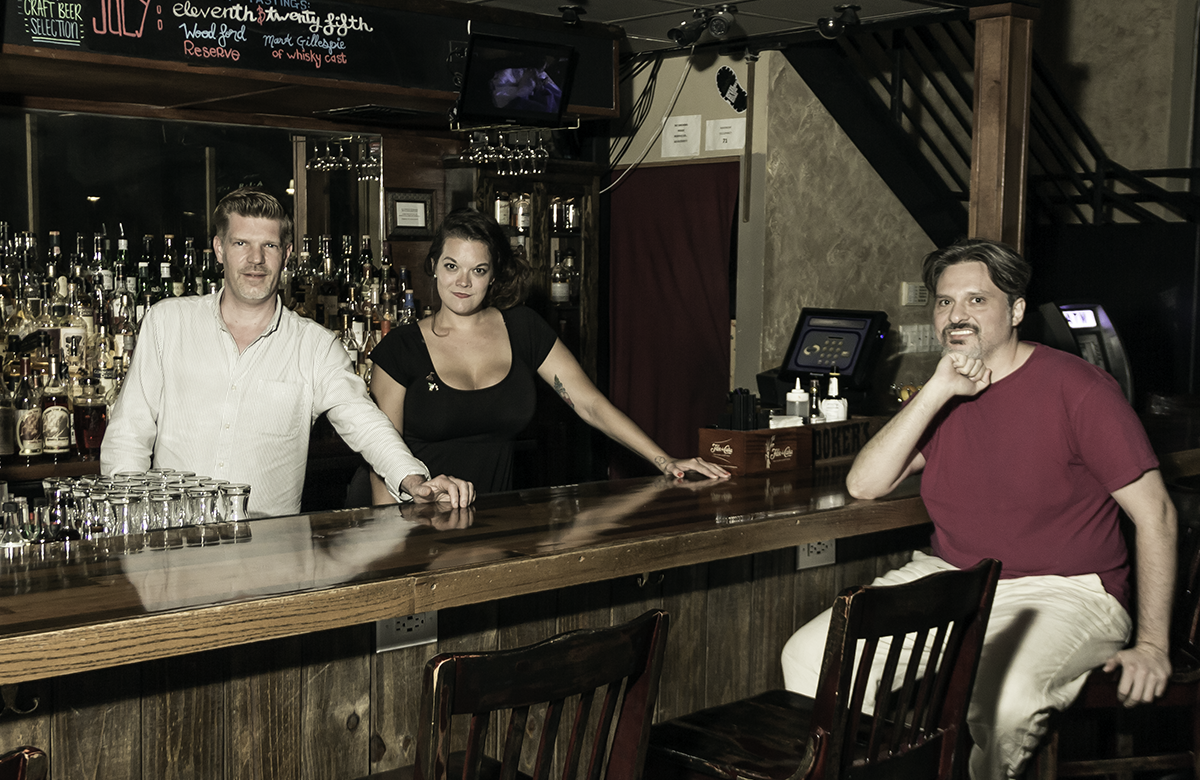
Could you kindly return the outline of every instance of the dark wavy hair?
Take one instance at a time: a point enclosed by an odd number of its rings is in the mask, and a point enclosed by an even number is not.
[[[936,296],[936,285],[942,274],[949,266],[965,262],[981,262],[986,266],[992,282],[1007,295],[1008,305],[1010,309],[1017,299],[1024,298],[1032,275],[1032,267],[1015,249],[1003,243],[980,239],[961,239],[952,245],[936,250],[925,257],[923,264],[923,281],[932,296]]]
[[[513,253],[507,236],[502,227],[489,215],[467,208],[454,210],[446,216],[434,237],[425,262],[425,273],[432,277],[447,240],[454,238],[482,243],[487,248],[492,266],[492,279],[483,300],[484,306],[492,306],[501,310],[509,309],[523,302],[528,292],[531,270],[528,264]]]
[[[220,201],[213,213],[213,227],[215,234],[225,241],[229,228],[231,215],[235,215],[251,218],[265,218],[279,222],[282,248],[285,252],[292,242],[293,226],[292,219],[279,201],[272,195],[253,187],[242,187],[227,194]]]

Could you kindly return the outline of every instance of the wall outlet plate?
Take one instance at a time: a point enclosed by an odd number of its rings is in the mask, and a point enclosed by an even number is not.
[[[797,545],[797,562],[796,569],[800,570],[829,565],[836,563],[836,539]]]
[[[432,611],[406,616],[376,621],[376,653],[433,643],[437,643],[437,611]]]

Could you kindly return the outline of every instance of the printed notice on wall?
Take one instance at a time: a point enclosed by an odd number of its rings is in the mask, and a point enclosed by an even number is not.
[[[693,157],[698,156],[700,148],[701,115],[696,115],[670,116],[663,131],[661,157]]]
[[[746,120],[742,118],[730,118],[728,119],[709,120],[706,122],[705,135],[706,140],[705,147],[706,151],[722,151],[743,150],[745,143],[745,134]]]

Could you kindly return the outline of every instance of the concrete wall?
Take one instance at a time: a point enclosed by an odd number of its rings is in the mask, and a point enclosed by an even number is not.
[[[1193,101],[1195,92],[1197,0],[1057,0],[1043,4],[1042,16],[1035,25],[1035,50],[1050,68],[1072,104],[1111,158],[1131,169],[1191,166]]]
[[[702,128],[709,119],[740,117],[722,97],[715,84],[715,73],[722,65],[734,70],[742,87],[751,93],[749,146],[741,157],[744,189],[748,183],[749,201],[739,224],[737,318],[733,385],[754,388],[756,373],[780,365],[802,307],[884,310],[893,325],[929,323],[931,307],[900,307],[901,281],[920,282],[919,260],[934,247],[781,54],[767,51],[756,64],[730,60],[696,65],[689,74],[671,116],[700,114]],[[660,71],[652,110],[623,162],[628,163],[640,155],[658,127],[685,66],[683,57],[667,59]],[[930,355],[898,355],[895,335],[889,336],[877,394],[888,398],[888,384],[921,382],[935,362]],[[652,143],[645,164],[689,164],[730,157],[725,151],[706,151],[703,139],[696,157],[663,159],[661,138]],[[632,90],[640,95],[645,73]]]

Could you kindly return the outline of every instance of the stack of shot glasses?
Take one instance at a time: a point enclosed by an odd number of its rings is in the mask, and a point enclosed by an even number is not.
[[[72,478],[48,478],[43,481],[43,498],[10,497],[3,500],[4,529],[0,535],[0,550],[10,558],[16,549],[41,545],[93,545],[115,553],[129,553],[143,550],[249,541],[251,534],[246,510],[251,486],[206,477],[179,470],[158,468],[143,472]]]

